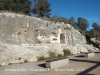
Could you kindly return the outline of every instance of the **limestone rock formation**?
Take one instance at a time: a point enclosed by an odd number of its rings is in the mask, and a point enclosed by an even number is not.
[[[0,64],[4,66],[5,65],[10,63],[8,62],[12,62],[15,63],[15,61],[22,62],[26,59],[29,59],[29,62],[32,62],[37,60],[36,58],[40,56],[44,56],[46,57],[48,56],[48,52],[51,51],[55,52],[57,54],[63,54],[63,50],[64,48],[68,48],[73,54],[77,54],[81,52],[87,52],[93,50],[98,50],[91,45],[87,45],[86,43],[86,39],[79,31],[75,29],[69,24],[64,24],[62,21],[62,23],[43,20],[42,19],[29,16],[22,15],[18,14],[2,12],[1,14],[0,12]],[[18,61],[19,59],[20,61]],[[23,61],[21,61],[22,59]]]

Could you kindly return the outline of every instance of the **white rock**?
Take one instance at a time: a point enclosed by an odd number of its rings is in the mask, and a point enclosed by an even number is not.
[[[37,61],[37,58],[28,58],[28,62],[33,62]]]
[[[2,62],[0,65],[3,66],[5,66],[9,64],[6,62]]]
[[[18,61],[21,63],[24,63],[24,59],[22,59]]]
[[[9,62],[11,64],[16,64],[20,63],[20,60],[14,60]]]

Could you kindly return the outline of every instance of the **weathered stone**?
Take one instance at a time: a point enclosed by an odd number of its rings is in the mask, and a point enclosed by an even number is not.
[[[20,60],[12,60],[14,61],[10,61],[9,64],[16,64],[20,63]]]
[[[5,66],[9,64],[6,62],[2,62],[0,65],[1,66]]]
[[[83,56],[90,58],[90,57],[94,57],[95,55],[95,53],[93,52],[89,52],[91,53],[85,53],[85,55]]]
[[[24,63],[24,59],[22,59],[18,61],[21,63]]]
[[[63,66],[68,64],[69,62],[69,58],[56,58],[58,59],[53,59],[46,62],[46,66],[47,68],[51,68],[51,69]]]
[[[66,24],[57,22],[55,23],[51,21],[48,21],[33,17],[18,14],[10,13],[9,13],[4,12],[0,13],[0,63],[5,62],[3,61],[7,62],[10,61],[10,63],[23,63],[25,58],[27,58],[27,61],[32,62],[37,60],[37,59],[33,57],[37,57],[37,58],[41,56],[47,57],[50,55],[47,53],[51,51],[56,53],[56,55],[61,54],[63,55],[63,49],[65,48],[70,50],[72,54],[79,54],[81,52],[95,51],[94,47],[92,45],[88,45],[86,44],[86,40],[85,36],[84,36],[77,30],[73,28],[70,24]],[[21,60],[18,59],[21,58]]]
[[[28,62],[33,62],[37,61],[37,58],[28,58]]]

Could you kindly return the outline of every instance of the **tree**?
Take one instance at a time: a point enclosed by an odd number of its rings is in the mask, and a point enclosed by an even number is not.
[[[82,30],[86,30],[88,28],[89,24],[87,20],[81,17],[79,17],[78,20],[78,22],[77,26]]]
[[[94,22],[92,25],[92,27],[97,29],[98,27],[99,29],[99,25],[98,24]]]
[[[74,17],[71,17],[69,20],[69,24],[71,24],[75,29],[76,25],[76,22],[74,21]]]
[[[100,38],[100,28],[99,24],[98,24],[94,22],[92,25],[92,27],[95,27],[91,30],[93,37]]]
[[[30,3],[28,1],[30,0],[0,0],[0,10],[4,10],[16,12],[21,12],[27,14],[29,13],[30,9]]]
[[[88,34],[90,38],[97,38],[95,39],[100,40],[100,28],[99,24],[98,24],[94,22],[92,25],[93,29],[92,29],[86,33]]]
[[[32,11],[35,15],[36,13],[38,17],[49,17],[50,13],[49,12],[51,11],[50,6],[50,2],[49,4],[48,0],[35,0],[34,3],[35,1],[34,8],[33,7]]]
[[[4,10],[5,8],[5,6],[6,0],[0,0],[0,10]]]

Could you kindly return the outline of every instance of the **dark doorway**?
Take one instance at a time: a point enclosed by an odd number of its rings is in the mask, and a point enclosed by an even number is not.
[[[60,34],[60,43],[65,43],[65,38],[64,34]]]

